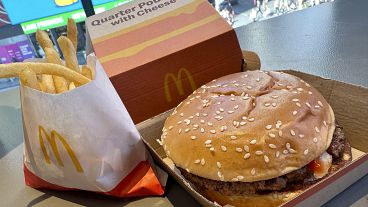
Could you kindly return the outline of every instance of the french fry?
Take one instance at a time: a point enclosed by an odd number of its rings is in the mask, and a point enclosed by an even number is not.
[[[67,36],[71,41],[75,49],[76,50],[77,50],[78,38],[78,32],[77,27],[75,21],[71,18],[68,19],[67,28]]]
[[[42,30],[37,30],[36,34],[36,38],[42,49],[43,49],[46,55],[46,49],[49,48],[49,50],[53,50],[56,52],[54,48],[53,44],[48,35],[47,32],[46,32]],[[48,75],[41,75],[42,77],[41,85],[42,83],[43,88],[42,88],[44,92],[53,93],[55,93],[55,88],[52,76]]]
[[[42,86],[42,91],[48,93],[56,93],[53,77],[52,75],[42,74],[41,84]]]
[[[36,33],[36,37],[37,41],[41,47],[42,49],[49,48],[53,48],[54,46],[48,35],[48,33],[42,30],[37,30]]]
[[[92,76],[92,72],[91,68],[87,65],[83,65],[82,68],[82,75],[92,80],[93,79]]]
[[[20,71],[19,76],[20,80],[22,85],[27,86],[34,89],[41,91],[41,89],[37,79],[36,73],[33,71],[28,69],[24,69]]]
[[[59,54],[52,48],[45,48],[45,56],[48,63],[52,63],[60,65],[63,65],[63,63],[59,56]],[[62,77],[57,76],[53,76],[54,83],[55,87],[56,93],[60,93],[64,92],[68,90],[68,81],[67,81]]]
[[[76,50],[74,49],[73,44],[68,38],[64,36],[60,36],[58,39],[59,46],[64,56],[65,63],[66,67],[67,67],[77,72],[80,72],[80,68],[79,67],[77,58],[76,54]]]
[[[76,88],[75,84],[73,83],[75,82],[70,82],[69,86],[69,90],[72,90]]]
[[[26,63],[16,63],[4,64],[0,64],[0,78],[4,78],[17,77],[23,69],[27,69],[32,70],[37,74],[43,74],[54,75],[62,77],[68,80],[73,82],[77,85],[83,85],[92,81],[79,73],[71,70],[63,66],[55,64],[49,63],[24,62]]]

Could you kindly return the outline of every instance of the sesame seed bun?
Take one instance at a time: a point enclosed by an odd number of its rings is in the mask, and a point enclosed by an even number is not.
[[[176,166],[186,170],[191,173],[204,178],[221,181],[233,182],[237,181],[250,182],[271,179],[301,168],[319,156],[329,147],[335,127],[335,120],[333,111],[321,94],[307,83],[299,78],[285,73],[279,72],[248,71],[229,75],[210,82],[195,91],[177,107],[165,123],[161,141],[168,157],[172,159]]]
[[[234,206],[240,207],[241,206],[264,207],[272,207],[279,206],[284,203],[291,200],[297,196],[301,193],[301,190],[290,192],[279,192],[275,191],[267,194],[263,194],[243,195],[239,195],[227,196],[215,191],[206,190],[204,193],[207,198],[215,201],[221,205]]]

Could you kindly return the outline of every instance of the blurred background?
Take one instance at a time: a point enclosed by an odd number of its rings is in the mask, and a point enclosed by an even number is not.
[[[45,55],[37,43],[35,37],[35,33],[38,28],[47,31],[51,39],[58,49],[56,40],[60,35],[65,35],[67,19],[72,18],[76,21],[79,33],[77,53],[79,64],[85,64],[85,28],[84,21],[86,17],[82,5],[81,0],[38,0],[37,2],[26,0],[0,0],[0,64],[15,62],[21,62],[26,59],[31,58],[41,58]],[[325,3],[334,0],[208,0],[212,5],[231,26],[235,28],[257,21],[261,21],[270,18]],[[91,0],[96,13],[99,13],[114,8],[131,0]],[[10,78],[8,79],[0,79],[0,91],[19,85],[18,78]]]

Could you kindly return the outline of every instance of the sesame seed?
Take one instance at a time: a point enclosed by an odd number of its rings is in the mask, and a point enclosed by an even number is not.
[[[230,138],[231,140],[235,140],[237,137],[233,135],[231,135]]]
[[[215,103],[218,105],[219,105],[222,103],[220,102]]]
[[[226,130],[226,126],[224,125],[222,125],[220,131],[222,132]]]
[[[268,145],[271,149],[275,149],[276,147],[276,145],[274,144],[270,144]]]
[[[194,117],[195,116],[190,116],[189,119],[193,119]]]
[[[205,144],[206,149],[207,148],[211,148],[213,146],[210,144]]]
[[[315,137],[314,139],[313,137],[313,142],[316,143],[317,143],[318,139]]]
[[[272,125],[266,125],[266,129],[269,130],[272,128]]]
[[[306,83],[304,84],[308,87],[311,87],[310,84]]]
[[[301,92],[305,89],[302,88],[297,88],[297,91]]]
[[[245,92],[242,92],[240,96],[245,96]]]
[[[237,83],[233,84],[237,87],[240,85]]]
[[[283,134],[281,129],[280,131],[279,129],[278,133],[279,137],[282,137]]]
[[[202,161],[198,159],[193,162],[196,164],[198,164]]]
[[[323,105],[321,101],[319,101],[317,102],[319,106],[323,107]]]
[[[216,111],[216,114],[220,114],[221,112],[220,111]]]
[[[214,149],[216,148],[212,147],[211,146],[210,151],[214,152],[216,150]]]
[[[321,107],[319,105],[315,105],[315,106],[313,107],[317,109]]]
[[[296,152],[294,149],[290,148],[288,150],[291,154],[295,154]]]
[[[182,113],[180,113],[180,116],[183,117],[185,115]]]
[[[296,102],[296,105],[299,107],[301,107],[301,104],[298,102]]]
[[[283,150],[283,154],[288,154],[288,150]]]
[[[304,134],[300,134],[298,135],[300,138],[304,138],[306,136]]]
[[[222,175],[220,171],[219,170],[217,174],[220,179],[222,176]]]
[[[241,148],[236,148],[235,150],[238,152],[242,152],[244,150]]]
[[[201,133],[204,133],[206,131],[204,130],[206,129],[202,128],[200,129]]]
[[[264,155],[264,160],[266,163],[270,163],[268,162],[270,161],[268,156],[266,155]]]
[[[206,140],[205,143],[207,145],[212,143],[212,140]]]
[[[275,95],[272,96],[273,99],[276,99],[280,96]]]
[[[313,94],[312,91],[308,91],[308,94],[312,95]]]
[[[250,153],[246,153],[243,158],[246,159],[248,159],[250,157]]]
[[[263,152],[261,151],[255,151],[255,154],[258,155],[258,156],[263,154]]]
[[[297,135],[296,134],[294,130],[290,129],[290,134],[293,136]]]
[[[235,101],[235,98],[232,98],[229,100],[234,101]]]
[[[246,86],[247,89],[252,89],[252,86],[248,86],[250,85]]]
[[[227,112],[230,114],[234,113],[234,111],[231,111],[231,110]]]
[[[328,127],[327,126],[327,122],[325,121],[323,121],[324,126]]]
[[[187,100],[186,104],[190,104],[192,102],[188,101]]]
[[[207,124],[208,126],[212,126],[214,125],[210,122],[208,122]]]
[[[256,104],[254,101],[252,104],[255,108]]]
[[[316,126],[315,125],[315,130],[318,134],[320,132],[319,128]]]
[[[221,150],[225,152],[227,151],[227,148],[225,146],[221,146]]]
[[[234,109],[238,109],[239,107],[239,105],[235,105],[234,108]]]
[[[194,114],[198,117],[201,115],[198,113]]]
[[[299,102],[299,99],[292,99],[293,102]]]
[[[267,107],[269,107],[271,104],[267,102],[268,103],[263,104]]]
[[[244,145],[243,149],[245,150],[243,151],[249,152],[249,146],[245,145]]]
[[[196,136],[192,135],[194,136],[191,136],[192,141],[193,140],[196,139]]]
[[[243,126],[247,123],[243,121],[239,123],[241,124],[239,125]]]
[[[275,156],[278,158],[280,156],[280,152],[278,151],[276,151]]]
[[[292,87],[293,86],[289,85],[285,87],[288,89],[292,89]]]
[[[252,168],[251,172],[251,176],[252,174],[253,176],[257,173],[256,172],[255,168]]]
[[[279,119],[276,123],[276,125],[275,125],[278,130],[281,126],[282,124],[282,123]]]
[[[250,144],[254,145],[254,143],[255,145],[257,141],[254,139],[250,141]]]
[[[298,112],[297,111],[293,111],[292,115],[293,113],[294,117]]]
[[[248,77],[248,75],[246,74],[243,76],[241,77],[244,78]]]
[[[215,134],[217,132],[214,130],[210,130],[210,133]]]
[[[272,107],[276,107],[277,105],[274,101],[272,104]]]
[[[249,122],[253,122],[254,120],[254,118],[249,118],[248,120]]]
[[[242,99],[244,100],[248,100],[250,98],[247,96],[243,96]]]
[[[237,177],[238,180],[243,180],[244,178],[245,177],[240,175],[238,176]]]
[[[194,124],[193,126],[194,128],[198,128],[200,126],[198,124]]]
[[[200,123],[203,123],[201,124],[205,123],[205,120],[201,119],[203,120],[200,120]]]
[[[215,118],[219,121],[223,119],[223,116],[216,116]]]
[[[178,131],[179,135],[182,131],[182,128],[181,127]]]
[[[216,163],[218,168],[221,168],[222,166],[220,162],[218,162]]]
[[[277,136],[275,134],[271,133],[269,133],[268,136],[272,138],[275,138]]]
[[[309,150],[308,149],[304,150],[304,153],[302,154],[307,155],[308,154]]]
[[[187,124],[185,125],[189,125],[191,121],[189,119],[185,119],[184,122]]]
[[[190,130],[191,129],[187,128],[185,129],[185,133],[189,132]]]
[[[183,121],[178,121],[177,123],[179,126],[182,122]]]
[[[201,114],[204,116],[205,116],[209,115],[206,113]]]
[[[286,147],[288,150],[291,146],[290,143],[286,143]]]
[[[170,155],[170,151],[168,151],[166,152],[169,157]]]
[[[219,108],[220,112],[224,112],[224,109],[223,108]]]
[[[311,106],[309,102],[306,102],[306,104],[310,109],[311,107]]]
[[[205,165],[205,159],[203,157],[200,162],[202,166]]]
[[[256,81],[259,82],[260,80],[260,78],[257,78]]]
[[[247,117],[243,116],[242,119],[243,120],[247,120]]]

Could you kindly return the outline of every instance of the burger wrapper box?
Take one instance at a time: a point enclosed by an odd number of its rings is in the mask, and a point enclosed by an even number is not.
[[[321,93],[330,104],[335,113],[336,119],[343,128],[352,147],[353,161],[348,165],[304,191],[303,193],[282,206],[301,206],[305,207],[316,206],[320,206],[341,192],[349,186],[367,174],[368,170],[368,118],[368,89],[363,87],[353,85],[300,72],[291,70],[283,71],[301,78],[312,85],[321,92]],[[145,143],[156,161],[187,191],[203,206],[215,206],[215,203],[208,200],[199,193],[194,186],[183,177],[170,159],[166,155],[163,149],[156,140],[160,138],[165,120],[171,114],[171,110],[136,125]]]
[[[214,9],[206,0],[135,0],[105,12],[87,18],[86,26],[93,49],[126,107],[134,122],[138,123],[174,107],[198,87],[211,80],[228,74],[238,72],[242,62],[242,55],[235,32],[229,25]]]

